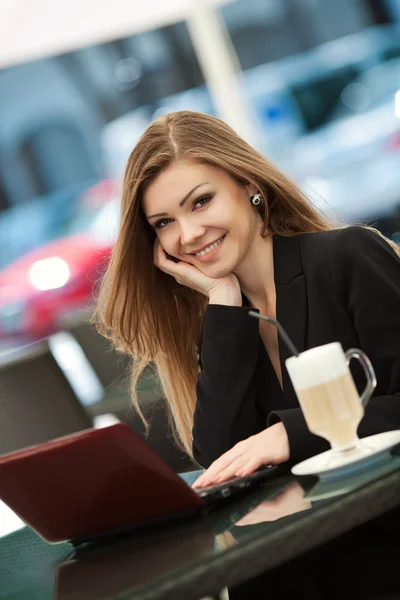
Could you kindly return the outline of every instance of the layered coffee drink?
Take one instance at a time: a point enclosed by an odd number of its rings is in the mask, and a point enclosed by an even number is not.
[[[333,343],[306,351],[296,357],[291,358],[286,361],[286,365],[301,406],[308,427],[312,433],[323,437],[329,441],[333,448],[343,449],[352,448],[357,441],[357,429],[364,412],[360,398],[349,369],[347,360],[340,343]]]
[[[363,408],[351,374],[347,374],[327,382],[298,391],[298,398],[303,410],[307,425],[311,432],[321,436],[328,440],[332,446],[341,448],[350,447],[354,444],[355,434],[363,414]]]

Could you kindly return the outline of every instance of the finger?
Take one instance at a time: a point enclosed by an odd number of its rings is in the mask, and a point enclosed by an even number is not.
[[[216,468],[211,472],[207,471],[203,474],[202,479],[199,483],[199,487],[206,487],[217,483],[221,483],[228,480],[233,478],[236,474],[237,470],[240,469],[243,464],[243,461],[246,460],[242,455],[238,457],[232,457],[229,463],[222,465],[220,462],[218,470]],[[198,481],[197,479],[196,483],[197,485]]]
[[[157,266],[158,268],[159,264],[159,251],[160,243],[158,239],[159,238],[156,238],[153,248],[153,261],[156,267]]]
[[[157,251],[157,256],[158,266],[164,270],[166,266],[170,265],[172,261],[168,260],[166,252],[160,242],[158,240]]]
[[[261,458],[250,457],[241,467],[237,472],[237,476],[242,477],[247,476],[251,474],[259,468],[265,464],[268,464]]]
[[[198,489],[196,488],[206,487],[209,485],[212,478],[207,470],[197,479],[193,485],[193,488]]]
[[[222,483],[231,479],[238,475],[238,471],[239,472],[243,466],[243,461],[247,461],[244,457],[240,457],[235,461],[233,462],[217,475],[213,479],[213,483]]]
[[[175,277],[177,274],[176,265],[179,263],[175,263],[167,258],[167,255],[164,249],[158,239],[154,243],[153,260],[155,266],[167,274]]]
[[[211,483],[216,475],[223,470],[223,467],[216,468],[215,463],[213,463],[195,482],[193,485],[194,488],[206,487],[211,484]]]
[[[239,442],[213,462],[208,468],[196,481],[193,487],[204,487],[211,484],[208,482],[213,479],[216,475],[220,473],[234,461],[241,456],[244,455],[247,447],[247,440]]]
[[[204,487],[210,485],[216,476],[223,471],[226,467],[230,465],[232,461],[236,458],[231,451],[229,451],[216,460],[211,465],[195,482],[194,486],[199,487]]]

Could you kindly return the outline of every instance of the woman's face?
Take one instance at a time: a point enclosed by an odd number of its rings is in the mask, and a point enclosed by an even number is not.
[[[150,226],[154,228],[161,245],[168,254],[178,259],[194,265],[211,278],[219,278],[235,270],[247,253],[261,224],[261,217],[251,203],[250,196],[257,191],[249,186],[241,186],[222,170],[205,164],[199,164],[186,161],[181,161],[165,169],[148,187],[143,197],[143,209]]]

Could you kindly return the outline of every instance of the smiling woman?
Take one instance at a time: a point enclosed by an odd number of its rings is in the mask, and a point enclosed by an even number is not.
[[[400,331],[400,261],[396,248],[375,232],[361,227],[336,228],[320,214],[285,175],[221,121],[204,114],[184,111],[164,116],[150,125],[132,152],[125,171],[120,231],[109,267],[101,285],[96,321],[101,332],[112,340],[116,347],[132,356],[133,376],[132,380],[133,400],[137,406],[135,387],[142,369],[151,361],[157,366],[159,377],[170,407],[177,439],[200,464],[208,466],[220,457],[202,483],[252,472],[262,464],[301,460],[325,449],[325,442],[308,430],[285,367],[287,349],[279,345],[275,327],[248,317],[249,307],[279,319],[299,351],[334,341],[363,349],[371,358],[378,376],[377,397],[371,400],[360,436],[400,427],[400,352],[398,342]],[[357,386],[364,386],[360,373],[354,373]]]
[[[260,215],[249,202],[254,186],[248,185],[240,185],[224,171],[207,164],[201,164],[188,160],[182,160],[166,169],[147,188],[143,195],[143,208],[149,222],[156,232],[161,245],[167,254],[197,267],[206,275],[214,279],[219,279],[231,273],[239,264],[253,242],[261,221]],[[189,189],[189,193],[183,194]]]

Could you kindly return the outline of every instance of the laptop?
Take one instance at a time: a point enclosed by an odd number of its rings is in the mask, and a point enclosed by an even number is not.
[[[233,497],[237,496],[247,488],[268,480],[278,474],[279,467],[267,466],[244,478],[235,478],[225,483],[195,490],[177,474],[126,424],[120,423],[99,429],[90,429],[0,456],[0,499],[6,504],[29,526],[48,543],[70,542],[75,545],[164,522],[204,513]]]

